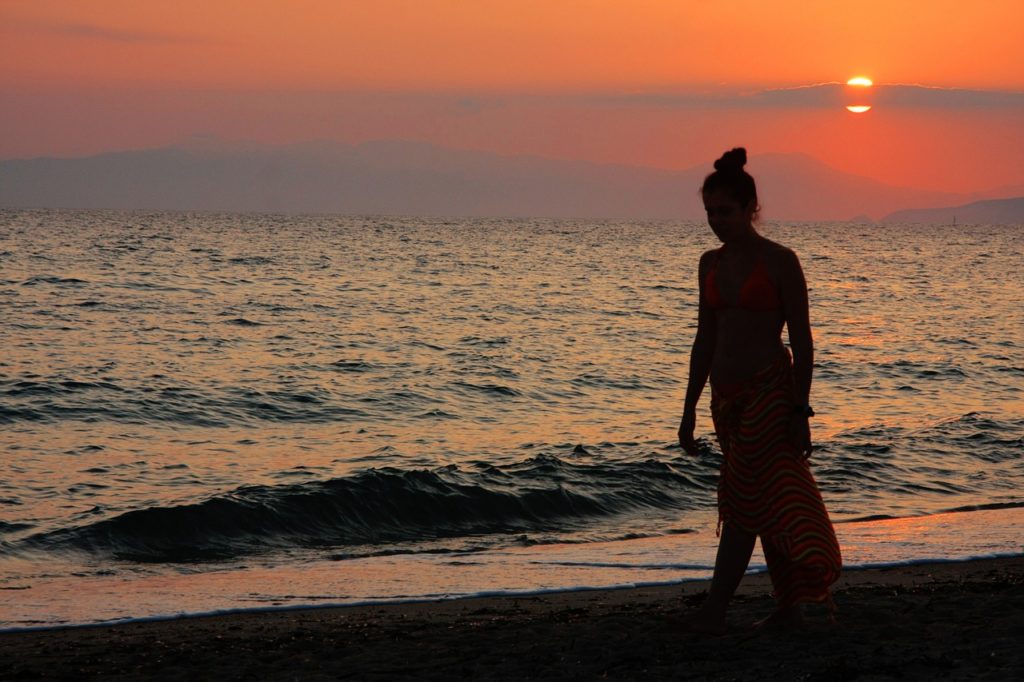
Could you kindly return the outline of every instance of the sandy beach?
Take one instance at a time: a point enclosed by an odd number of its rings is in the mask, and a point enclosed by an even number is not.
[[[736,597],[727,635],[711,637],[688,634],[675,621],[702,598],[708,583],[629,589],[569,592],[523,597],[482,598],[411,604],[251,613],[96,627],[0,634],[0,678],[5,679],[447,679],[464,677],[510,679],[774,679],[829,680],[1021,679],[1024,675],[1024,557],[847,571],[837,586],[838,623],[830,624],[823,608],[809,607],[806,626],[796,631],[758,631],[750,625],[773,609],[766,575],[748,576]]]

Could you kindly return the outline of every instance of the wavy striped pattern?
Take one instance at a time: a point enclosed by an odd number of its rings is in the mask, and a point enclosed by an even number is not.
[[[831,603],[828,587],[838,579],[841,567],[841,555],[835,533],[809,465],[790,438],[789,429],[793,400],[792,361],[787,353],[771,366],[761,371],[744,385],[725,387],[712,385],[712,413],[718,438],[725,457],[721,469],[718,490],[720,523],[728,523],[760,537],[778,604],[783,607],[807,601]]]

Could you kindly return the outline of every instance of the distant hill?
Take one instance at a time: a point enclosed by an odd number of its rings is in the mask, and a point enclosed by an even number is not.
[[[943,208],[917,209],[907,209],[894,212],[885,216],[883,222],[946,224],[958,223],[963,224],[983,224],[1024,225],[1024,196],[1015,198],[977,201],[967,204]]]
[[[353,145],[326,142],[270,147],[208,140],[202,144],[103,154],[80,158],[41,158],[0,161],[0,207],[102,208],[409,215],[664,218],[703,218],[698,189],[711,164],[680,171],[453,149],[420,142],[382,141]],[[880,216],[909,206],[962,204],[981,197],[976,195],[948,194],[896,187],[838,171],[804,154],[752,155],[749,168],[758,180],[766,220],[841,220]]]

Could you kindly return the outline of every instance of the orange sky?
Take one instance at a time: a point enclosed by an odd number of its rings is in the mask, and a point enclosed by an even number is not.
[[[737,0],[728,3],[669,0],[479,0],[292,0],[217,0],[152,3],[129,0],[0,0],[0,143],[0,157],[75,154],[170,144],[198,133],[279,143],[322,137],[350,142],[383,137],[413,138],[495,151],[680,167],[705,161],[723,147],[744,143],[753,151],[801,151],[844,169],[901,184],[969,190],[1024,183],[1024,96],[998,106],[968,97],[924,106],[877,107],[859,120],[839,107],[751,104],[742,98],[751,92],[840,81],[864,73],[880,84],[903,83],[964,90],[1024,91],[1024,5],[1018,0],[953,1]],[[712,106],[685,98],[710,94],[725,98]]]

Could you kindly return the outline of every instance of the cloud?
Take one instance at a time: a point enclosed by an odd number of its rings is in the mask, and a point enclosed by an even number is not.
[[[126,29],[87,23],[71,22],[55,22],[23,19],[14,21],[14,27],[22,30],[74,38],[79,38],[126,44],[178,43],[185,44],[203,42],[198,36],[182,35],[135,29]]]
[[[866,90],[852,88],[844,83],[832,82],[793,87],[744,92],[653,92],[591,95],[583,98],[590,104],[612,106],[633,106],[663,108],[829,108],[844,106],[854,99],[869,99],[874,106],[942,109],[989,108],[1024,108],[1024,92],[935,87],[916,84],[877,84]]]
[[[931,87],[922,85],[884,84],[875,96],[875,100],[879,105],[895,106],[949,108],[1024,108],[1024,92],[1014,91],[982,90]]]
[[[371,90],[289,91],[289,100],[306,102],[308,106],[373,110],[381,108],[428,111],[435,115],[486,116],[498,111],[524,110],[535,114],[549,110],[590,111],[633,109],[650,112],[663,111],[695,111],[733,110],[740,111],[841,109],[850,104],[869,104],[881,108],[910,108],[938,110],[1024,110],[1024,92],[937,88],[919,85],[877,84],[864,92],[841,83],[823,83],[789,88],[741,91],[731,90],[559,93],[501,91],[496,93],[445,91],[377,91]],[[277,101],[279,93],[269,92],[249,94],[257,100]]]

